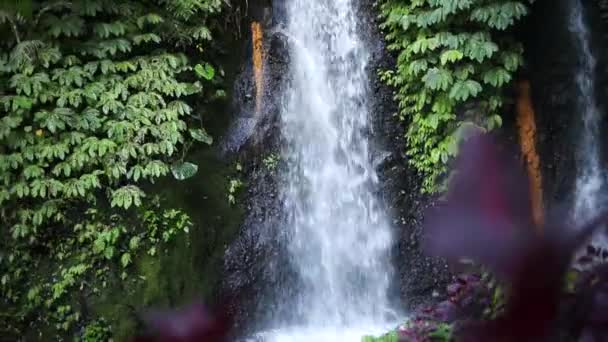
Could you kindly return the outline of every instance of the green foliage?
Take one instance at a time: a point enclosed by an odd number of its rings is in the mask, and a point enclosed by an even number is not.
[[[395,97],[400,109],[399,117],[409,122],[407,133],[408,153],[412,165],[425,176],[423,187],[424,192],[434,192],[439,190],[438,181],[445,174],[447,163],[456,155],[461,126],[473,123],[485,129],[492,129],[502,124],[500,113],[503,105],[504,89],[512,79],[513,75],[522,64],[522,47],[510,37],[507,31],[529,12],[525,0],[514,1],[504,0],[419,0],[413,1],[383,0],[380,6],[382,25],[389,43],[388,48],[398,54],[396,69],[381,72],[381,79],[397,90]]]
[[[87,325],[83,331],[82,335],[80,339],[81,341],[86,342],[111,341],[111,330],[108,325],[103,319],[99,319]]]
[[[485,285],[488,291],[488,296],[490,300],[483,312],[483,318],[490,320],[495,319],[505,312],[507,297],[506,286],[498,281],[492,274],[487,271],[483,271],[481,281],[487,285]]]
[[[575,292],[577,283],[580,281],[580,274],[578,271],[574,270],[569,270],[566,275],[566,278],[564,282],[565,292],[569,293],[573,293]]]
[[[237,163],[235,167],[235,174],[228,179],[228,186],[227,193],[228,203],[231,205],[235,205],[237,201],[237,197],[239,192],[244,185],[240,178],[241,177],[242,167],[240,163]]]
[[[189,130],[190,134],[192,138],[193,139],[199,142],[202,142],[210,146],[213,142],[213,138],[202,128],[196,128],[198,129],[193,129]]]
[[[280,160],[280,156],[276,153],[271,153],[263,159],[263,163],[267,170],[274,172],[277,168]]]
[[[171,169],[175,179],[180,180],[184,180],[193,177],[198,171],[198,166],[192,163],[188,162],[184,162],[173,165]]]
[[[210,64],[206,63],[204,65],[198,64],[196,65],[194,69],[196,73],[198,76],[207,80],[212,80],[215,76],[215,70]]]
[[[234,178],[229,180],[228,193],[227,198],[228,196],[228,202],[232,205],[236,204],[236,197],[240,189],[242,188],[243,184],[241,180],[236,178]]]
[[[362,337],[362,342],[397,342],[399,341],[399,337],[397,332],[396,331],[392,331],[388,333],[379,337],[367,336]]]
[[[401,339],[399,331],[395,330],[389,332],[379,337],[367,336],[362,337],[361,342],[385,342],[412,341],[446,342],[454,341],[453,334],[453,326],[449,324],[432,321],[417,321],[415,322],[409,321],[399,328],[401,332]]]
[[[68,331],[85,319],[78,304],[70,299],[73,293],[78,292],[85,296],[96,296],[118,276],[123,282],[129,278],[128,269],[133,263],[134,256],[144,253],[155,256],[159,247],[170,242],[177,234],[189,232],[192,224],[187,214],[177,210],[162,210],[157,199],[146,207],[142,207],[131,217],[101,212],[95,209],[88,209],[81,223],[75,225],[73,229],[75,234],[63,240],[61,244],[50,245],[45,260],[29,260],[25,257],[28,250],[14,249],[6,256],[14,263],[7,277],[19,277],[3,282],[3,289],[10,299],[21,302],[23,306],[15,308],[15,320],[8,323],[7,327],[18,330],[19,323],[24,324],[34,316],[40,321],[52,326],[58,331]],[[43,266],[49,269],[49,273],[39,279],[26,279],[28,269],[33,266]],[[19,298],[19,286],[25,286],[25,298]]]
[[[452,336],[453,328],[450,324],[442,323],[437,326],[436,330],[430,333],[429,336],[430,337],[432,341],[441,342],[447,342],[452,341]]]
[[[190,60],[202,58],[201,49],[211,38],[210,17],[219,11],[223,2],[219,0],[168,0],[138,1],[77,0],[71,1],[34,2],[29,16],[14,8],[0,8],[0,28],[9,34],[0,44],[0,228],[5,238],[0,244],[0,302],[11,309],[9,321],[0,320],[0,335],[21,334],[25,322],[40,322],[68,332],[84,319],[75,300],[66,294],[71,290],[95,294],[111,280],[128,278],[126,271],[140,250],[154,255],[158,247],[179,232],[188,231],[189,219],[180,212],[156,210],[148,213],[151,203],[144,186],[172,173],[178,180],[192,177],[199,167],[182,160],[193,143],[212,144],[213,140],[201,125],[200,111],[196,114],[192,106],[202,107],[219,92],[220,79],[209,62],[194,65]],[[45,270],[46,276],[30,274],[31,269]],[[198,51],[187,56],[182,51]]]

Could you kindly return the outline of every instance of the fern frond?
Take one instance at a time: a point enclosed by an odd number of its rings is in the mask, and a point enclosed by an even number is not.
[[[40,21],[43,15],[44,15],[48,12],[61,9],[71,8],[72,6],[72,2],[70,1],[57,1],[40,8],[35,18],[34,19],[32,26],[36,28]]]
[[[39,40],[28,40],[19,43],[13,48],[9,56],[9,63],[14,69],[19,69],[26,65],[30,65],[34,63],[41,49],[43,49],[46,45],[43,41]]]

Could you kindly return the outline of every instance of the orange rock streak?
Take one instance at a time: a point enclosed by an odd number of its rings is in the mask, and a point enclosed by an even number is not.
[[[261,110],[264,93],[264,61],[263,38],[263,32],[262,27],[260,23],[254,21],[251,25],[252,34],[253,50],[253,58],[254,74],[256,90],[256,114],[259,114]]]
[[[530,94],[530,85],[528,81],[523,81],[518,84],[519,92],[517,102],[517,123],[519,130],[519,138],[522,154],[526,162],[530,186],[531,203],[532,207],[533,217],[537,227],[541,227],[544,221],[544,211],[542,181],[542,172],[540,168],[540,159],[536,147],[536,130],[535,115]]]

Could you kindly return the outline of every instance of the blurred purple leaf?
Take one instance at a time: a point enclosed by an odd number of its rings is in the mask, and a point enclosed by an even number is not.
[[[226,316],[213,317],[202,304],[195,304],[183,309],[173,311],[161,312],[153,312],[144,317],[150,331],[150,335],[137,337],[134,341],[141,342],[147,341],[170,342],[220,342],[227,341],[227,337],[230,327],[230,323]]]
[[[491,135],[476,135],[465,142],[455,166],[457,171],[450,184],[444,202],[427,212],[425,226],[426,238],[425,243],[427,250],[432,254],[456,263],[466,257],[488,267],[498,276],[511,285],[507,307],[503,315],[496,320],[474,325],[474,329],[465,330],[464,339],[474,341],[498,340],[513,341],[546,338],[559,310],[560,294],[564,277],[574,253],[606,220],[606,215],[602,214],[585,226],[577,228],[567,226],[568,219],[561,213],[542,228],[542,235],[534,224],[527,178],[521,167],[503,150],[499,149]],[[455,287],[449,291],[457,291]]]

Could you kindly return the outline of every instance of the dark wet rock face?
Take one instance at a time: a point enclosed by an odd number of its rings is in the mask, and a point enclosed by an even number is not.
[[[238,236],[227,248],[224,260],[223,297],[230,299],[230,310],[235,319],[234,326],[235,335],[240,336],[254,332],[255,326],[264,325],[267,317],[274,316],[275,304],[283,299],[272,290],[283,284],[288,283],[293,276],[289,272],[290,268],[284,265],[288,259],[285,248],[286,237],[281,225],[281,203],[277,177],[281,163],[275,166],[269,165],[263,161],[271,155],[279,155],[281,147],[280,116],[281,95],[285,86],[289,59],[286,37],[277,30],[278,25],[275,17],[268,17],[269,13],[280,12],[280,7],[266,3],[258,4],[250,3],[252,13],[266,13],[263,21],[265,62],[264,69],[264,98],[261,110],[256,112],[256,89],[251,54],[246,56],[240,76],[235,84],[235,109],[238,114],[232,127],[231,134],[224,143],[226,154],[235,156],[241,162],[244,172],[245,193],[239,201],[244,208],[246,214]],[[289,296],[288,292],[284,292],[284,296]],[[248,43],[251,48],[251,39]]]
[[[568,30],[570,5],[568,1],[540,0],[533,5],[531,13],[522,27],[520,39],[524,42],[526,67],[522,77],[530,79],[532,99],[536,115],[538,132],[537,143],[541,164],[546,208],[570,205],[576,178],[577,161],[581,159],[577,144],[582,127],[582,114],[577,107],[576,66],[580,58],[580,53],[576,51],[573,36]],[[608,12],[608,7],[605,1],[585,1],[586,11],[591,24],[592,46],[595,55],[599,57],[597,70],[599,83],[596,87],[598,91],[597,98],[604,111],[607,86],[606,88],[605,49],[607,36],[601,33],[606,31],[608,21],[602,21],[600,8],[604,8],[603,13]],[[602,120],[602,129],[608,128],[605,116]]]
[[[372,139],[376,145],[377,154],[373,159],[377,161],[380,180],[380,196],[384,201],[389,211],[394,231],[393,263],[395,270],[395,278],[391,295],[397,301],[408,309],[434,301],[434,296],[444,289],[450,275],[444,262],[426,256],[421,247],[423,213],[433,202],[433,198],[422,194],[421,189],[422,179],[408,163],[405,136],[407,124],[394,115],[399,110],[393,99],[393,90],[380,81],[377,71],[394,67],[395,59],[387,52],[382,32],[378,30],[377,11],[373,6],[374,0],[361,1],[360,12],[362,31],[368,33],[364,36],[371,55],[369,71],[373,124]]]
[[[574,155],[575,130],[570,128],[576,123],[576,91],[572,61],[576,59],[575,51],[567,47],[572,45],[567,25],[567,7],[564,1],[540,1],[533,9],[532,14],[527,20],[525,29],[522,35],[524,39],[526,59],[528,62],[526,76],[530,78],[532,98],[536,115],[538,131],[537,143],[541,161],[543,177],[543,185],[547,204],[569,201],[564,197],[572,192],[576,170]]]

